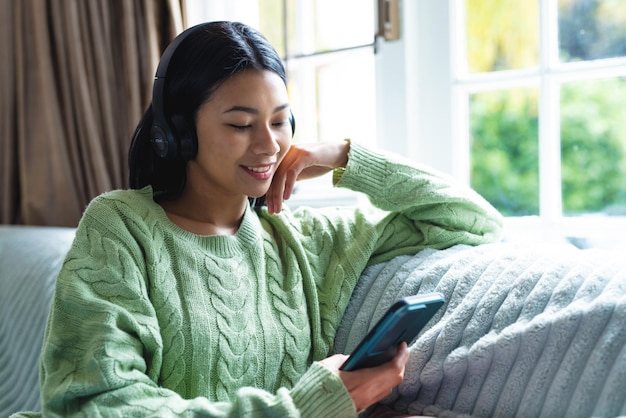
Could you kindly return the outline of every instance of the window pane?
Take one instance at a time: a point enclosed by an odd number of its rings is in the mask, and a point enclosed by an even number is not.
[[[470,128],[471,132],[470,147],[471,185],[475,189],[506,216],[515,216],[538,215],[539,209],[538,131],[538,91],[534,89],[512,89],[506,90],[473,94],[470,98]]]
[[[286,54],[285,49],[285,31],[283,5],[283,0],[259,0],[259,29],[268,40],[276,49],[279,54],[284,58]]]
[[[626,0],[559,0],[559,47],[561,60],[567,62],[571,61],[590,60],[615,57],[626,56]]]
[[[374,43],[375,23],[375,5],[374,1],[354,0],[315,0],[316,31],[315,44],[316,51],[325,51]]]
[[[376,128],[375,99],[375,88],[374,57],[371,51],[364,51],[335,62],[331,65],[323,66],[318,69],[318,98],[320,129],[320,139],[334,141],[349,138],[364,144],[374,145]]]
[[[626,79],[616,78],[563,84],[561,92],[561,141],[563,209],[565,215],[573,215],[594,212],[601,212],[608,215],[626,215],[626,107],[623,102],[626,95]]]
[[[349,138],[364,144],[374,145],[376,128],[375,123],[375,86],[374,57],[371,50],[358,50],[341,54],[332,59],[318,60],[310,59],[289,67],[289,91],[297,121],[297,141],[305,142],[318,141],[335,141]]]
[[[469,72],[483,72],[512,69],[532,68],[538,66],[538,46],[539,22],[538,1],[524,0],[466,0],[467,54]]]
[[[352,0],[288,0],[287,4],[289,37],[288,42],[288,55],[292,56],[339,49],[363,45],[372,44],[374,40],[375,26],[375,5],[374,1]],[[270,20],[269,24],[277,24]],[[276,0],[261,0],[267,2]]]

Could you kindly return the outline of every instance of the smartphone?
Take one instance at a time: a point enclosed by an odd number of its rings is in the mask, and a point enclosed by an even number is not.
[[[445,302],[444,296],[438,292],[422,294],[402,298],[392,305],[385,314],[370,331],[340,368],[340,370],[348,371],[380,365],[392,359],[397,352],[397,346],[402,341],[406,341],[408,345],[414,340],[426,324]]]

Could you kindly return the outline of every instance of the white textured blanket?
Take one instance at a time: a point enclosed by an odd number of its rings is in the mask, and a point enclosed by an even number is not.
[[[626,263],[623,252],[600,250],[579,250],[570,246],[535,246],[507,243],[500,243],[476,247],[456,246],[446,250],[426,250],[414,256],[405,256],[367,269],[359,282],[339,330],[335,344],[336,352],[349,353],[389,306],[399,297],[438,290],[445,295],[447,302],[412,345],[404,381],[388,402],[394,402],[396,408],[413,413],[441,416],[510,417],[586,417],[595,416],[610,417],[626,415]]]

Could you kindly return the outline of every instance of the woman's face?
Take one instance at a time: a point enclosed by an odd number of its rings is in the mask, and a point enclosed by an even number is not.
[[[267,192],[276,169],[290,146],[292,133],[289,120],[290,112],[285,84],[278,75],[270,71],[246,70],[223,82],[200,108],[197,114],[198,153],[196,158],[188,163],[188,173],[187,184],[209,195],[224,199],[235,198],[260,197]]]

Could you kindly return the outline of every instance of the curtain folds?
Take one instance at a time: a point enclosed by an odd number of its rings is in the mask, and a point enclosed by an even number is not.
[[[151,97],[152,80],[161,51],[173,37],[183,29],[183,5],[180,0],[120,0],[100,1],[66,0],[0,0],[0,33],[5,40],[0,56],[0,224],[76,226],[88,201],[102,192],[127,186],[127,154],[132,134]]]

